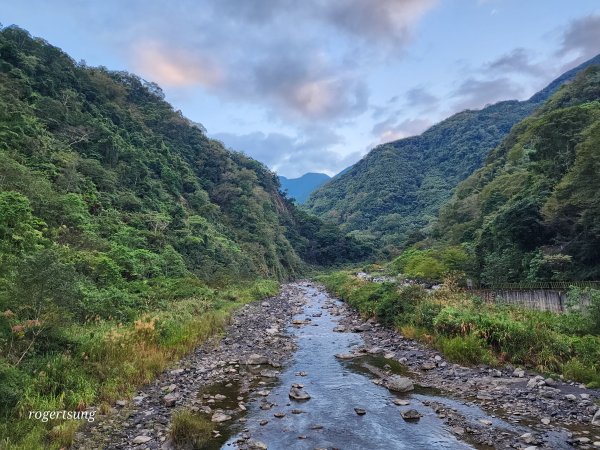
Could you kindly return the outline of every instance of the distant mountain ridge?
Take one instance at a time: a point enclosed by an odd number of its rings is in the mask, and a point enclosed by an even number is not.
[[[283,190],[287,190],[288,196],[291,198],[295,199],[298,204],[303,204],[308,198],[313,191],[321,186],[331,179],[329,175],[322,173],[315,173],[309,172],[297,178],[288,178],[284,176],[280,176],[278,177]]]
[[[380,145],[341,175],[336,177],[313,193],[305,204],[308,210],[324,218],[332,219],[344,229],[369,240],[374,240],[383,248],[393,252],[398,248],[422,238],[424,229],[436,216],[441,206],[450,199],[457,184],[483,165],[487,156],[508,134],[513,126],[531,114],[561,86],[590,65],[600,63],[600,54],[594,58],[565,73],[526,101],[503,101],[478,110],[467,110],[456,114],[433,126],[420,135]]]

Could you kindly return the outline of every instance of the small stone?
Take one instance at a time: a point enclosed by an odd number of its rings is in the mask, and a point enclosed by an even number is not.
[[[286,414],[282,412],[276,412],[278,413],[274,413],[274,417],[278,418],[282,418],[285,417]]]
[[[523,369],[519,368],[518,368],[514,370],[512,376],[515,377],[522,378],[525,376],[525,372]]]
[[[339,332],[341,333],[346,332],[346,327],[341,325],[337,325],[333,330],[335,332]]]
[[[573,394],[567,394],[566,396],[565,394],[565,399],[569,400],[570,401],[576,401],[577,399],[577,397]]]
[[[220,401],[225,400],[227,397],[224,395],[220,394],[216,394],[214,397],[215,400]]]
[[[463,427],[457,426],[455,426],[451,428],[451,430],[452,432],[458,435],[462,435],[465,433],[465,429]]]
[[[410,409],[402,412],[401,413],[402,418],[406,421],[418,421],[422,416],[419,412],[414,409]]]
[[[366,414],[366,410],[362,408],[355,407],[354,410],[355,411],[357,415],[361,416]]]
[[[371,326],[369,323],[365,323],[361,325],[360,326],[354,327],[354,331],[357,332],[362,332],[369,331],[371,330]]]
[[[122,407],[126,406],[128,402],[125,400],[118,400],[115,402],[116,406]]]
[[[185,372],[185,369],[180,368],[180,369],[171,370],[170,373],[171,375],[175,375],[176,376],[181,374]]]
[[[541,423],[545,425],[549,425],[551,421],[550,418],[545,417],[541,419]]]
[[[323,425],[317,424],[315,424],[311,426],[310,429],[315,430],[319,430],[324,428]]]
[[[296,387],[292,387],[289,392],[289,397],[294,400],[301,401],[308,400],[311,398],[309,394],[301,388]]]
[[[260,421],[259,424],[260,426],[264,426],[269,423],[269,421],[264,419]]]
[[[137,445],[146,443],[153,439],[151,438],[153,437],[142,435],[135,437],[132,441],[132,443]]]
[[[260,372],[261,377],[268,378],[277,378],[277,377],[279,374],[279,372],[275,370],[265,369]]]
[[[249,450],[267,450],[268,448],[266,444],[262,442],[259,441],[249,440],[246,445]]]
[[[337,353],[339,354],[335,354],[335,356],[337,359],[346,360],[355,358],[357,355],[349,353]]]
[[[168,407],[174,407],[178,399],[178,395],[174,393],[170,393],[163,397],[163,404]]]
[[[596,426],[600,426],[600,407],[596,412],[592,419],[591,424]]]
[[[395,399],[394,398],[393,403],[399,406],[406,406],[410,404],[410,402],[409,400],[399,399]]]
[[[488,426],[492,425],[492,421],[485,419],[479,419],[479,422],[487,426]]]
[[[258,365],[267,364],[268,362],[268,358],[262,355],[256,354],[252,354],[250,355],[249,355],[246,361],[247,366],[248,365]]]
[[[217,412],[212,416],[211,421],[215,423],[220,423],[228,421],[232,419],[232,417],[226,414],[219,412]]]
[[[436,368],[436,364],[434,362],[430,361],[423,363],[421,367],[422,370],[432,370]]]

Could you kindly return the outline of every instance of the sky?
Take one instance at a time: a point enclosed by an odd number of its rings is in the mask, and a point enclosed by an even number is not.
[[[294,178],[308,172],[322,172],[332,175],[354,163],[376,145],[416,134],[458,111],[478,108],[502,100],[527,98],[563,72],[600,53],[600,2],[596,0],[130,0],[1,0],[0,21],[4,26],[15,24],[63,49],[77,61],[84,60],[88,65],[132,72],[161,86],[169,102],[191,120],[205,125],[208,135],[263,162],[279,174]]]

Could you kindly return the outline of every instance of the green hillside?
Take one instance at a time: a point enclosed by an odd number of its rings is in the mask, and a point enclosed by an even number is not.
[[[44,424],[24,421],[14,423],[26,410],[80,408],[125,396],[138,384],[149,381],[169,363],[215,332],[226,322],[228,312],[243,303],[276,292],[277,280],[290,279],[314,264],[324,265],[362,259],[368,250],[330,224],[301,211],[280,193],[277,177],[262,164],[239,153],[228,151],[166,102],[160,87],[131,74],[77,64],[60,50],[16,27],[0,29],[0,424],[0,447],[8,446],[6,439],[31,439],[21,448],[38,448],[47,437]]]
[[[600,60],[600,55],[563,75],[526,102],[512,101],[502,102],[477,110],[468,110],[457,114],[435,125],[420,135],[378,146],[341,176],[337,177],[313,193],[305,205],[309,210],[321,217],[333,219],[346,231],[354,231],[356,235],[376,241],[381,247],[392,253],[404,246],[422,239],[424,229],[437,214],[440,208],[451,196],[456,185],[481,166],[489,152],[498,145],[514,125],[529,115],[563,83],[571,79],[580,71],[594,62]]]
[[[485,165],[459,185],[451,201],[442,209],[432,235],[435,242],[449,244],[464,244],[471,254],[473,261],[472,273],[486,283],[526,280],[598,279],[600,275],[600,153],[600,66],[595,65],[582,72],[573,82],[564,86],[542,107],[532,116],[518,124],[500,146],[489,155]]]

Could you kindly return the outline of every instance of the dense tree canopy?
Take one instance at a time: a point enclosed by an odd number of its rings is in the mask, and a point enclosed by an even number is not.
[[[310,211],[322,217],[335,220],[343,229],[363,238],[374,240],[383,248],[393,254],[400,248],[422,239],[428,225],[436,216],[441,206],[450,199],[456,185],[482,166],[489,152],[496,147],[509,132],[514,125],[529,115],[565,82],[570,80],[584,68],[600,60],[599,56],[566,73],[527,101],[512,101],[502,102],[477,110],[463,111],[441,122],[418,136],[403,139],[378,146],[343,174],[335,178],[312,194],[306,205]]]
[[[475,264],[473,273],[486,283],[524,280],[597,279],[600,275],[600,144],[600,66],[594,65],[583,72],[571,83],[566,85],[532,116],[521,122],[488,158],[486,165],[459,185],[453,198],[442,210],[432,235],[435,241],[454,244],[464,243],[470,250]]]

